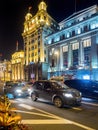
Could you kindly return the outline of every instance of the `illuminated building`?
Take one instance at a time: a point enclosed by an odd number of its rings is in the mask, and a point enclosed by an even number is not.
[[[84,78],[98,80],[98,6],[96,5],[90,7],[80,11],[74,13],[70,16],[59,23],[60,29],[59,31],[47,36],[45,40],[45,42],[47,45],[47,49],[48,53],[47,57],[48,57],[49,68],[48,69],[48,78],[49,78],[54,75],[58,76],[60,75],[71,74],[75,75],[76,78],[80,78],[80,79]]]
[[[45,37],[50,34],[56,32],[59,30],[59,26],[57,22],[47,13],[47,8],[46,3],[42,1],[42,2],[39,3],[38,9],[37,13],[33,16],[32,15],[30,12],[31,11],[31,7],[29,7],[29,10],[25,17],[24,26],[24,30],[22,34],[24,42],[24,51],[25,69],[25,80],[30,80],[32,78],[39,79],[43,79],[47,78],[48,61],[48,57],[46,57],[47,54],[46,50],[46,46],[44,42]]]
[[[36,15],[32,16],[30,12],[30,7],[28,12],[25,17],[24,28],[24,30],[22,34],[24,42],[24,46],[25,72],[25,79],[28,80],[31,78],[35,77],[37,79],[45,79],[49,78],[54,75],[56,76],[68,74],[74,75],[77,78],[82,79],[84,78],[98,80],[98,6],[96,5],[90,7],[74,13],[70,16],[59,23],[56,22],[47,12],[47,7],[45,3],[46,2],[41,2],[38,7],[38,11],[37,11]]]
[[[5,61],[0,61],[0,80],[5,81],[10,81],[11,79],[11,62],[7,60],[3,60]]]
[[[12,72],[12,80],[15,81],[24,80],[24,51],[17,51],[13,54],[12,55],[11,64],[12,64],[11,68]]]

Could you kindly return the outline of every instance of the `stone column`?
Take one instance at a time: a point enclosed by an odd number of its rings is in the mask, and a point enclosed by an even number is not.
[[[68,45],[68,69],[71,65],[72,67],[72,46],[70,42]]]
[[[60,66],[59,67],[62,72],[63,68],[63,55],[62,46],[60,46],[60,55],[59,53],[60,57],[59,55],[60,61]]]
[[[78,60],[79,66],[84,66],[84,52],[83,41],[80,41],[79,44],[79,55]]]

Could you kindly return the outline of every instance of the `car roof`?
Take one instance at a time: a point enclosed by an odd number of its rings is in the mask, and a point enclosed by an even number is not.
[[[37,82],[58,82],[54,80],[36,80],[38,81],[34,81]]]

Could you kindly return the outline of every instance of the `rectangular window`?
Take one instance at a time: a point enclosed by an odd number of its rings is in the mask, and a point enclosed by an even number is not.
[[[91,39],[86,39],[88,40],[84,40],[83,45],[84,47],[88,47],[91,46]]]
[[[68,52],[68,46],[64,46],[63,48],[63,52]]]
[[[72,50],[76,50],[79,49],[79,43],[76,43],[72,44]]]

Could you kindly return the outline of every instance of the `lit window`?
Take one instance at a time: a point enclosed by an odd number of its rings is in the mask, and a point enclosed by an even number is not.
[[[64,46],[63,48],[63,52],[67,52],[68,50],[68,46]]]
[[[92,22],[91,25],[91,29],[95,29],[96,27],[96,22]]]
[[[88,40],[85,40],[83,44],[84,44],[84,47],[88,47],[91,46],[91,39],[86,39]]]
[[[81,33],[81,29],[79,27],[77,30],[78,35],[79,34]]]
[[[98,20],[96,23],[96,27],[98,27]]]
[[[51,44],[51,38],[48,42],[48,44]]]
[[[76,50],[79,49],[79,43],[76,43],[72,44],[72,50]]]
[[[56,36],[54,40],[54,42],[56,42],[60,40],[60,37],[58,36]]]
[[[68,31],[67,36],[68,39],[70,35]]]

